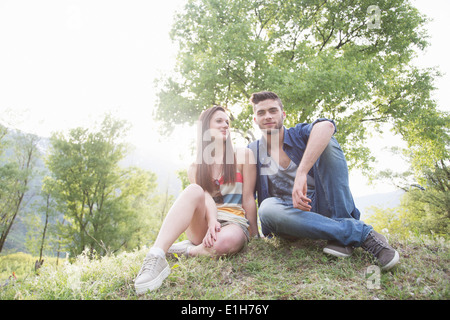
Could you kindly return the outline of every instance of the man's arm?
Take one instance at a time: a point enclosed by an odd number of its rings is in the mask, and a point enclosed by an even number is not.
[[[306,211],[310,211],[311,207],[310,204],[311,200],[307,196],[307,174],[327,146],[335,131],[335,127],[333,123],[329,121],[323,121],[315,124],[312,128],[304,154],[297,170],[296,177],[294,183],[292,195],[293,203],[293,207]]]

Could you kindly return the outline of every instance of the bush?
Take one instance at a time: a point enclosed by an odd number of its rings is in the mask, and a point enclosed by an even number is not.
[[[447,203],[450,203],[450,196],[442,192],[438,192],[434,190],[412,190],[403,195],[400,206],[394,208],[382,209],[374,207],[368,208],[372,212],[368,218],[363,220],[368,224],[372,225],[378,231],[386,229],[392,234],[396,234],[403,239],[407,239],[411,233],[432,236],[440,236],[449,239],[450,229],[450,222]]]
[[[17,278],[23,279],[30,275],[35,275],[35,263],[39,258],[26,253],[20,252],[18,253],[9,254],[4,256],[0,256],[0,283],[9,278],[12,275],[13,271]],[[58,259],[55,257],[44,257],[44,262],[43,266],[49,266],[51,265],[56,266]],[[66,259],[59,258],[59,264],[62,264]]]
[[[15,253],[0,257],[0,280],[8,279],[12,274],[14,272],[16,276],[24,276],[33,272],[34,272],[34,266],[36,259],[32,255],[20,252],[19,253]]]

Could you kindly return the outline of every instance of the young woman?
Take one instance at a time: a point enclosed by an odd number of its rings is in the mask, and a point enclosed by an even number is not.
[[[170,268],[165,258],[166,253],[175,253],[190,256],[206,255],[217,256],[234,254],[242,250],[251,237],[259,235],[257,226],[256,205],[254,197],[254,190],[256,178],[256,167],[252,152],[246,148],[234,150],[231,141],[229,130],[229,118],[224,109],[218,105],[202,112],[199,121],[199,133],[197,147],[197,161],[188,169],[188,176],[191,183],[179,196],[169,211],[162,225],[156,241],[144,260],[143,265],[135,280],[136,293],[141,294],[158,288],[170,273]],[[188,240],[172,245],[183,232],[186,232]]]

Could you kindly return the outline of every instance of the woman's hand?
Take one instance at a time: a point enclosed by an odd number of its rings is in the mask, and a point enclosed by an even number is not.
[[[209,248],[213,247],[214,243],[217,239],[217,232],[220,232],[221,227],[220,223],[216,220],[215,221],[209,224],[208,229],[204,238],[202,242],[205,247]]]

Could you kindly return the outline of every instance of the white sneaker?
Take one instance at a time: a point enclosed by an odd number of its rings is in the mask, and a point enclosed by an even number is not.
[[[192,242],[188,240],[183,240],[185,241],[182,241],[172,245],[168,250],[167,252],[167,256],[172,256],[173,254],[182,255],[188,256],[188,248],[194,247],[195,246]]]
[[[137,294],[142,294],[148,291],[154,290],[160,287],[163,281],[170,273],[170,268],[165,258],[148,253],[142,266],[135,280],[135,288]]]

